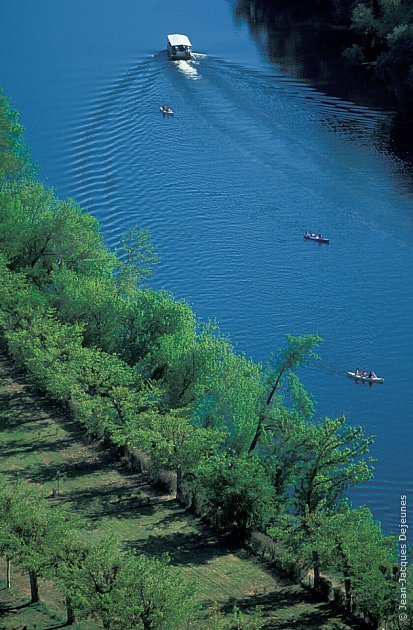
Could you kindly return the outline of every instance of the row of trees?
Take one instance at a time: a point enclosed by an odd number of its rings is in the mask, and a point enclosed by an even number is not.
[[[93,619],[103,628],[118,630],[173,630],[197,628],[199,623],[199,604],[196,599],[194,585],[186,581],[179,570],[171,566],[168,556],[155,559],[131,552],[122,552],[114,538],[105,538],[93,543],[86,541],[81,531],[81,523],[57,506],[50,507],[45,499],[26,485],[19,483],[0,486],[0,553],[6,557],[7,566],[6,573],[7,587],[11,585],[11,563],[15,562],[30,575],[31,603],[39,602],[39,579],[52,580],[59,588],[64,597],[67,615],[66,625],[71,625],[83,619]],[[228,630],[239,626],[247,630],[258,629],[262,625],[258,614],[247,620],[239,610],[235,609],[227,618],[216,612],[203,624],[211,630]]]
[[[344,418],[315,420],[314,404],[295,372],[314,358],[321,341],[319,335],[289,336],[284,349],[264,367],[236,353],[228,339],[222,337],[215,325],[199,323],[187,302],[177,301],[165,291],[154,291],[143,284],[157,259],[147,231],[134,230],[124,237],[118,252],[111,252],[105,247],[96,220],[71,201],[62,201],[31,176],[29,160],[18,139],[7,149],[20,160],[19,176],[12,175],[15,161],[5,157],[0,177],[0,330],[13,358],[26,369],[39,389],[65,406],[88,432],[121,448],[145,450],[154,469],[167,469],[177,474],[177,495],[223,531],[244,540],[254,528],[269,529],[273,536],[314,572],[315,587],[319,586],[321,571],[335,571],[341,576],[350,608],[354,599],[376,619],[391,619],[397,607],[391,570],[397,558],[395,540],[383,535],[368,510],[352,510],[345,497],[348,489],[372,477],[369,448],[374,438],[365,437],[361,428],[348,426]],[[367,573],[356,559],[370,534],[370,555],[374,568]],[[3,107],[4,126],[13,135],[16,123],[15,113]]]

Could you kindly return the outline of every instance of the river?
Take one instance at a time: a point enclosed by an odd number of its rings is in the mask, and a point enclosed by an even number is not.
[[[0,84],[19,112],[34,159],[39,163],[41,178],[62,197],[71,196],[100,220],[107,243],[115,247],[125,229],[137,223],[150,228],[162,259],[152,283],[188,300],[202,319],[215,318],[239,351],[263,363],[283,342],[285,334],[319,333],[324,339],[320,361],[300,374],[317,402],[317,415],[342,416],[378,437],[371,453],[377,458],[375,479],[351,494],[355,503],[368,505],[387,531],[398,529],[401,494],[411,494],[411,375],[413,371],[412,313],[413,239],[413,186],[411,166],[388,148],[393,114],[314,88],[308,79],[268,59],[243,22],[235,20],[231,3],[224,0],[167,3],[156,0],[58,1],[0,0]],[[165,37],[168,32],[188,33],[198,54],[192,62],[169,63],[165,54]],[[355,384],[345,373],[357,366],[375,371],[386,379],[384,385]],[[303,240],[306,229],[322,232],[331,239],[329,246]],[[164,118],[158,108],[165,102],[175,110],[175,117]]]

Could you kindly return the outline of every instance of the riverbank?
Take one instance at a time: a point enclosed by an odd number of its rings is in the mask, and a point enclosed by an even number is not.
[[[267,628],[277,628],[360,628],[357,623],[332,609],[328,603],[319,600],[298,585],[270,570],[268,566],[242,548],[227,546],[200,519],[190,515],[175,501],[174,497],[154,488],[146,477],[128,469],[127,465],[115,460],[107,450],[89,441],[73,420],[63,413],[60,408],[36,394],[26,379],[3,354],[0,358],[0,442],[3,456],[1,474],[9,480],[22,479],[37,487],[53,503],[62,505],[84,520],[85,536],[91,541],[106,533],[114,533],[123,545],[151,555],[170,554],[173,564],[180,566],[188,579],[197,582],[199,595],[205,611],[217,608],[228,612],[235,606],[248,613],[260,605]],[[25,592],[15,591],[13,602],[4,590],[0,592],[1,607],[11,609],[3,613],[2,628],[52,628],[63,614],[64,608],[57,591],[46,601],[50,614],[43,608],[15,608],[23,604]],[[18,589],[24,588],[24,577],[17,581]],[[59,494],[52,499],[52,491],[59,486]],[[206,619],[202,627],[209,627]]]

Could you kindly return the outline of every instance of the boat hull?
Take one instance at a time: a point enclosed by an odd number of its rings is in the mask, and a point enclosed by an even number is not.
[[[304,239],[313,241],[326,244],[329,244],[329,239],[322,237],[308,235],[304,235]]]
[[[354,378],[355,380],[359,380],[363,382],[378,383],[382,384],[383,382],[384,384],[384,378],[377,377],[373,378],[367,377],[361,375],[357,375],[353,372],[347,372],[347,374],[350,378]]]
[[[187,51],[188,52],[173,52],[168,50],[168,56],[169,60],[173,61],[184,60],[190,60],[192,56],[191,52]]]

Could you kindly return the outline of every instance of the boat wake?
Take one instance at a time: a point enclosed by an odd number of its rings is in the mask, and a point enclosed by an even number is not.
[[[193,80],[197,80],[201,78],[199,74],[197,69],[194,64],[195,62],[183,60],[179,60],[170,62],[187,78]]]

